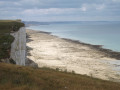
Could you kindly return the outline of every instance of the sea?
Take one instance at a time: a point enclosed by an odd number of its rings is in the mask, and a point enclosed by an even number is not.
[[[75,40],[79,40],[81,42],[87,43],[95,45],[101,45],[104,47],[102,48],[110,49],[114,51],[120,52],[120,21],[67,21],[65,22],[44,22],[44,24],[31,25],[32,26],[27,27],[27,29],[31,29],[39,31],[50,32],[51,32],[53,36],[54,35],[59,36],[61,38],[66,38]]]

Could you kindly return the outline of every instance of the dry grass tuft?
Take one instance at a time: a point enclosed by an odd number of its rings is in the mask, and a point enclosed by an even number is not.
[[[9,64],[1,63],[0,64],[0,90],[120,90],[120,83],[111,82],[98,79],[93,78],[86,76],[67,73],[57,71],[49,69],[38,69],[30,67],[18,66]]]

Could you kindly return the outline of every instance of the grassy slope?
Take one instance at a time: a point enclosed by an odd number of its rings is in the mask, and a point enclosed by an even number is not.
[[[54,70],[44,69],[38,69],[30,67],[18,66],[10,64],[0,63],[0,90],[120,90],[120,83],[117,83],[105,81],[97,79],[92,78],[87,76],[77,75],[63,72],[59,72]]]

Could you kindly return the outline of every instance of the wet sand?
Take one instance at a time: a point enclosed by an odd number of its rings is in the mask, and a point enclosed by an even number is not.
[[[107,61],[112,61],[120,59],[120,54],[119,52],[115,52],[107,49],[103,49],[101,45],[94,45],[88,44],[73,40],[62,38],[56,37],[58,36],[51,35],[51,33],[47,32],[37,31],[31,30],[27,30],[27,48],[28,52],[27,53],[27,58],[32,61],[28,64],[32,66],[36,65],[39,67],[47,67],[55,69],[57,68],[58,69],[59,67],[59,70],[71,72],[73,71],[78,74],[81,74],[91,76],[97,78],[103,79],[105,80],[120,81],[120,76],[117,71],[113,70],[114,65],[110,64],[109,62],[105,63]]]

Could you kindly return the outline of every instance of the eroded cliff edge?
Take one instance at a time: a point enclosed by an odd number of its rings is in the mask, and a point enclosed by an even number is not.
[[[12,44],[11,45],[11,49],[10,58],[11,58],[15,61],[17,65],[24,65],[25,67],[26,53],[26,31],[25,27],[21,27],[17,32],[14,32],[10,34],[15,38]]]
[[[25,24],[20,20],[0,20],[0,62],[9,63],[20,65],[25,65],[26,53],[26,35]]]

